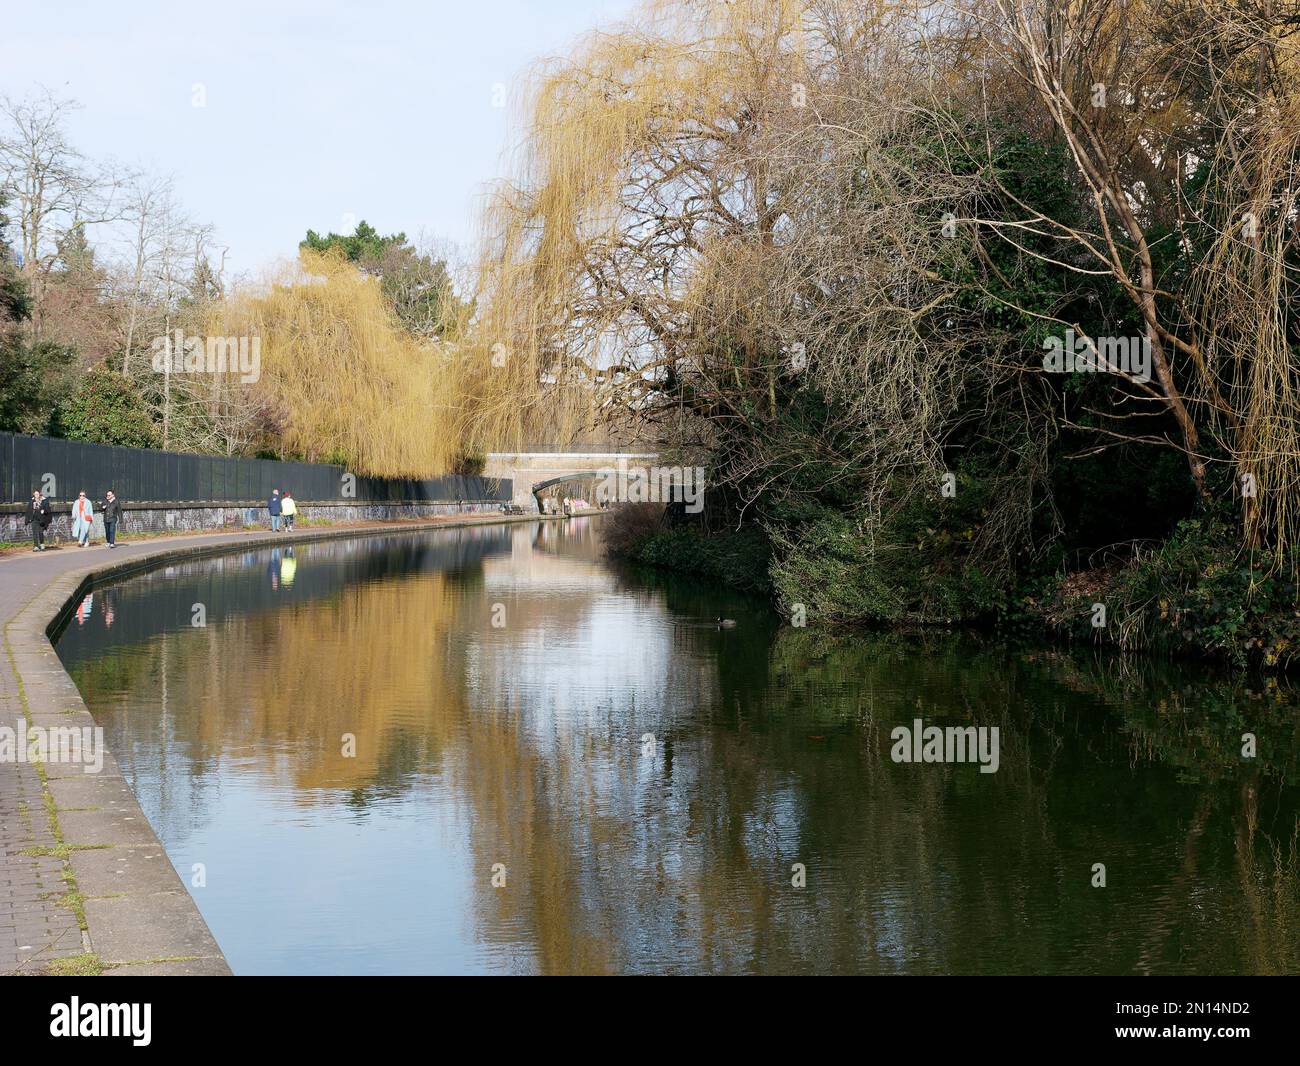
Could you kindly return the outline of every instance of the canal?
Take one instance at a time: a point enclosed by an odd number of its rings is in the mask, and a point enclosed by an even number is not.
[[[615,568],[602,559],[598,518],[327,541],[177,564],[94,590],[69,621],[56,645],[168,853],[237,974],[484,973],[1274,973],[1300,970],[1300,788],[1297,783],[1299,697],[1290,685],[1212,669],[997,642],[961,633],[867,634],[784,628],[764,606],[698,582]],[[997,728],[997,772],[968,762],[895,762],[895,729],[924,726]],[[1254,736],[1255,755],[1243,758],[1243,734]]]

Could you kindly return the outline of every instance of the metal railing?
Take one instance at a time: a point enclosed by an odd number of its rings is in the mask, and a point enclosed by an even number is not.
[[[289,490],[299,502],[373,503],[466,502],[510,501],[513,487],[509,479],[449,475],[430,479],[390,479],[355,476],[338,465],[224,457],[123,447],[0,432],[0,503],[25,503],[37,487],[57,502],[75,499],[80,490],[98,501],[110,487],[121,500],[137,504],[150,502],[180,504],[255,504],[265,500],[274,489]]]

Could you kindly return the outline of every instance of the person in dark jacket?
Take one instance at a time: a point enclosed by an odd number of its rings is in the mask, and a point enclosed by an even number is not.
[[[282,510],[281,498],[278,489],[275,489],[267,502],[267,506],[270,517],[272,531],[280,532],[280,525]]]
[[[105,498],[101,503],[100,509],[103,519],[107,545],[110,549],[115,547],[116,528],[121,516],[121,504],[113,490],[109,489],[105,494]]]
[[[43,496],[40,490],[34,490],[26,512],[27,522],[31,525],[33,541],[33,551],[45,551],[45,533],[52,521],[52,514],[49,503]]]

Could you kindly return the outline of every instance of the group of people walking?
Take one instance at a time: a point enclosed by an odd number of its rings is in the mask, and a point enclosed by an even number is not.
[[[32,498],[27,507],[26,519],[31,528],[33,543],[33,551],[44,551],[47,532],[53,520],[53,513],[49,499],[45,497],[41,490],[33,490]],[[81,548],[88,546],[94,530],[94,519],[96,507],[82,490],[71,507],[71,525],[73,537]],[[122,507],[113,490],[109,489],[97,507],[102,516],[107,546],[115,549],[117,527],[121,517]]]
[[[98,510],[102,517],[107,547],[116,548],[116,533],[122,512],[122,504],[110,488],[98,505],[92,503],[83,489],[71,506],[71,523],[72,535],[80,547],[87,547],[94,532],[94,517]],[[26,509],[26,520],[31,528],[33,551],[46,551],[47,532],[53,521],[53,512],[50,501],[41,490],[35,489]],[[282,496],[277,488],[268,500],[267,505],[273,531],[280,532],[282,520],[285,531],[292,531],[297,510],[296,502],[287,490]]]
[[[580,510],[585,510],[588,506],[587,502],[576,498],[564,497],[553,497],[547,496],[542,498],[542,512],[546,514],[557,514],[567,516],[571,516]]]
[[[282,497],[279,489],[274,489],[267,502],[267,506],[272,530],[277,532],[281,531],[281,523],[283,519],[285,531],[292,531],[294,527],[294,521],[297,511],[296,503],[291,494],[286,490]]]

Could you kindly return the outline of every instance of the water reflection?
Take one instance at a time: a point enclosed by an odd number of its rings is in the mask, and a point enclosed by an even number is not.
[[[86,619],[69,625],[58,646],[182,876],[204,862],[208,886],[192,891],[237,972],[1292,972],[1300,967],[1296,705],[1290,689],[1204,670],[990,645],[960,635],[864,636],[781,629],[763,609],[694,583],[613,571],[598,559],[598,519],[311,544],[188,563],[97,591]],[[891,763],[889,728],[912,719],[1000,727],[1001,769]],[[1243,761],[1240,736],[1258,736],[1258,757]],[[1106,864],[1107,888],[1090,887],[1093,864]],[[795,863],[806,868],[807,887],[792,888]]]

